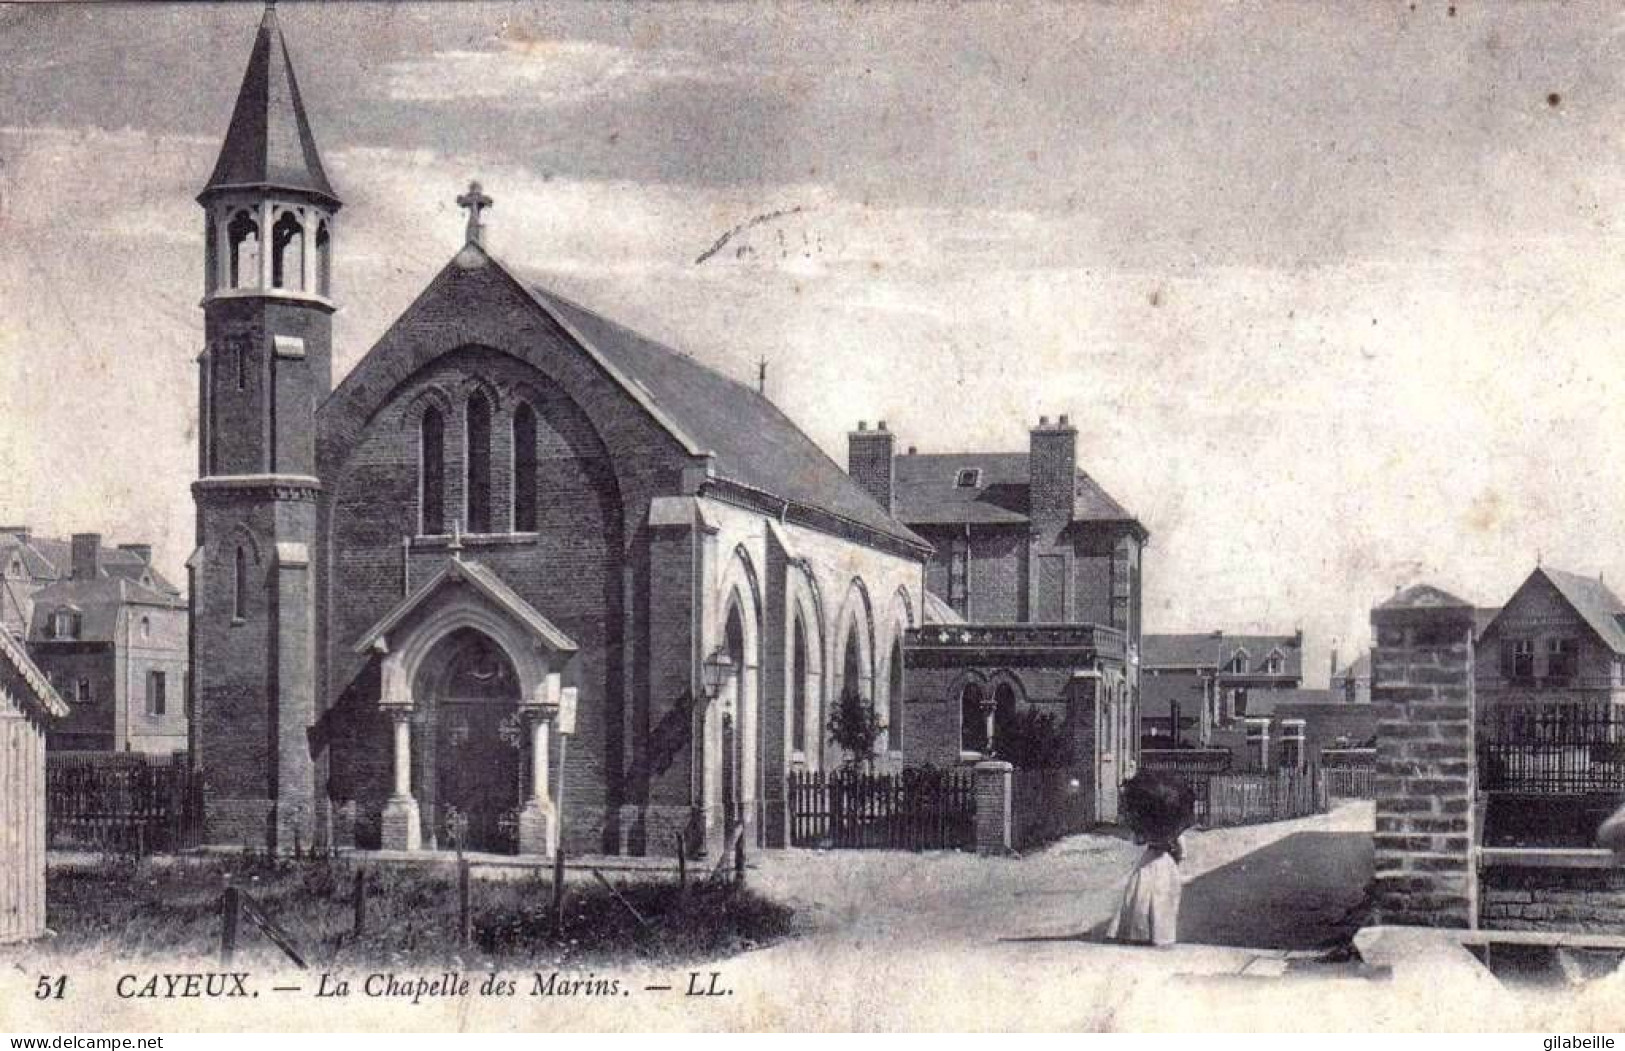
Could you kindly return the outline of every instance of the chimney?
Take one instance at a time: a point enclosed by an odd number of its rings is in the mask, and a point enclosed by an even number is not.
[[[31,539],[31,527],[27,525],[4,525],[0,527],[0,534],[7,534],[14,535],[21,541],[25,543]]]
[[[1329,682],[1335,682],[1339,670],[1338,651],[1334,644],[1330,652],[1329,663],[1330,667]]]
[[[100,574],[99,558],[101,539],[100,533],[74,533],[71,539],[71,578],[75,580],[92,580],[98,578]]]
[[[151,565],[152,561],[152,545],[148,543],[123,543],[118,545],[119,549],[136,555],[144,564]]]
[[[1029,481],[1030,485],[1029,512],[1032,518],[1070,522],[1073,516],[1076,487],[1076,431],[1070,424],[1067,416],[1062,415],[1054,425],[1047,416],[1041,417],[1038,426],[1032,429],[1030,439]]]
[[[857,430],[849,432],[848,474],[889,514],[894,513],[893,494],[894,471],[893,467],[894,437],[882,420],[874,431],[868,430],[866,421],[860,421]]]

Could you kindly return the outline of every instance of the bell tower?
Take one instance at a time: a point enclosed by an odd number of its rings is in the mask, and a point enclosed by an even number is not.
[[[273,3],[266,5],[218,160],[198,200],[204,211],[204,286],[205,346],[200,362],[199,479],[193,486],[197,515],[197,548],[189,564],[193,630],[193,761],[203,773],[208,840],[290,850],[324,840],[327,820],[308,734],[316,718],[313,560],[321,485],[316,475],[315,410],[331,391],[332,244],[339,199],[325,175]]]

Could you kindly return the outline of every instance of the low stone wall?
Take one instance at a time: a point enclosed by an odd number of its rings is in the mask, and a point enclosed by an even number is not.
[[[1594,934],[1625,934],[1625,867],[1580,867],[1533,865],[1488,865],[1480,877],[1480,925],[1488,929],[1555,931]]]

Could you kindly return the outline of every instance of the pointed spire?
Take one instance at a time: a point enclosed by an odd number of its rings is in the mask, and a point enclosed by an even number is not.
[[[291,190],[314,195],[335,206],[340,203],[326,175],[301,100],[292,64],[276,15],[274,1],[266,6],[221,152],[204,192],[249,187]]]

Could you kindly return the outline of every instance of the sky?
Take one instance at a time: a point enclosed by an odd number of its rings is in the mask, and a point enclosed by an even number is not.
[[[1146,630],[1306,631],[1308,682],[1367,643],[1369,608],[1399,586],[1426,579],[1481,605],[1499,605],[1538,562],[1625,583],[1625,456],[1625,325],[1624,10],[1613,5],[1440,3],[700,4],[302,4],[277,6],[322,156],[345,205],[335,232],[336,382],[462,244],[457,194],[475,177],[493,198],[486,244],[563,292],[749,383],[765,358],[768,394],[840,463],[855,422],[879,420],[920,451],[1022,450],[1039,415],[1068,414],[1079,429],[1079,463],[1147,525]],[[149,540],[174,578],[191,549],[203,255],[199,192],[220,145],[260,16],[259,4],[223,5],[0,5],[0,490],[0,518],[54,534],[99,530],[113,542]]]

